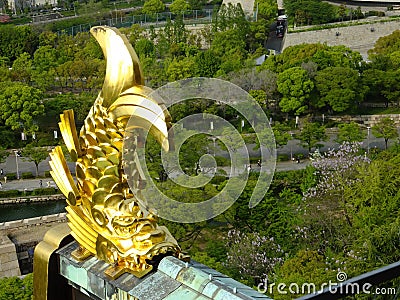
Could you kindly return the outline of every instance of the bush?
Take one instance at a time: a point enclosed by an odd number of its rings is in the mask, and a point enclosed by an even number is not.
[[[16,173],[8,173],[10,174],[6,174],[7,180],[16,180],[17,178],[17,177]]]
[[[385,13],[382,11],[368,11],[368,16],[376,16],[381,17],[385,16]]]
[[[277,156],[277,160],[278,162],[283,161],[287,161],[289,160],[289,156],[286,154],[278,154]]]
[[[242,136],[244,140],[245,143],[248,144],[255,144],[257,138],[255,134],[243,134]]]
[[[31,194],[33,196],[46,195],[50,195],[58,193],[58,190],[52,187],[48,187],[50,188],[39,188],[32,191]]]
[[[23,172],[21,177],[23,178],[21,179],[30,179],[34,178],[34,174],[33,176],[32,172]]]
[[[45,171],[44,173],[44,177],[47,178],[51,178],[52,177],[50,173],[50,171]]]
[[[230,160],[227,158],[219,156],[215,156],[215,158],[217,165],[221,167],[222,166],[229,166],[230,164]]]
[[[20,196],[21,192],[17,190],[7,190],[5,191],[0,191],[0,198],[15,198]]]
[[[21,279],[18,277],[9,277],[0,279],[0,299],[19,299],[24,300],[31,299],[33,292],[33,278],[31,273],[26,276],[25,278]]]
[[[226,176],[225,177],[227,176],[227,172],[223,169],[217,169],[216,175]]]
[[[217,175],[213,177],[210,182],[212,184],[219,185],[228,179],[227,178],[226,176],[219,175]]]

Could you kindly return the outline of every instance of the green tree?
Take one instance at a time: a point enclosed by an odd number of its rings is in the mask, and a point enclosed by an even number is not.
[[[214,54],[212,50],[205,50],[207,51],[202,51],[197,54],[195,58],[195,62],[196,76],[203,77],[212,77],[216,74],[219,69],[221,62],[219,57],[218,56]]]
[[[30,83],[31,78],[32,66],[32,62],[28,53],[24,52],[13,62],[12,67],[11,75],[12,77],[15,81],[19,81],[25,83]]]
[[[206,0],[188,0],[188,2],[191,8],[194,9],[201,9],[206,5],[208,1]]]
[[[284,71],[278,75],[277,85],[278,91],[282,94],[282,98],[279,103],[279,105],[283,112],[291,112],[297,115],[305,113],[308,108],[308,101],[310,97],[312,91],[314,87],[314,83],[309,77],[306,71],[299,67],[294,67]]]
[[[362,73],[362,84],[368,87],[368,90],[365,96],[366,100],[371,99],[375,102],[380,102],[385,103],[385,106],[388,107],[389,101],[385,96],[383,92],[385,89],[385,80],[386,72],[375,68],[371,68],[366,70]]]
[[[187,57],[181,60],[175,59],[168,65],[166,72],[169,80],[170,81],[174,81],[191,77],[194,75],[194,71],[195,63],[193,59],[194,58]]]
[[[332,4],[320,1],[306,0],[301,1],[291,0],[285,0],[285,12],[289,17],[294,19],[295,23],[299,25],[322,24],[332,22],[336,17],[336,7]]]
[[[341,4],[338,9],[338,14],[343,22],[343,18],[346,16],[346,12],[347,8],[346,5],[342,4]]]
[[[28,274],[23,280],[17,277],[8,277],[0,279],[0,299],[3,300],[9,299],[28,300],[32,299],[33,289],[32,281],[33,279],[32,274]]]
[[[328,105],[334,112],[342,112],[356,107],[363,99],[365,93],[361,84],[359,74],[356,70],[347,67],[328,67],[318,72],[315,78],[316,86],[318,91],[321,96],[317,106],[321,107],[324,105]]]
[[[38,126],[35,124],[36,118],[44,113],[44,107],[42,103],[43,95],[41,91],[33,87],[28,86],[21,83],[16,82],[14,83],[0,84],[0,118],[4,120],[6,125],[10,126],[12,130],[20,130],[22,128],[27,133],[37,132]]]
[[[0,146],[0,163],[6,162],[5,161],[8,156],[9,156],[9,152],[7,150]]]
[[[339,124],[338,128],[339,130],[336,141],[339,143],[348,142],[362,142],[365,136],[365,135],[358,124],[354,122],[350,122],[352,123],[347,123]]]
[[[324,126],[322,126],[318,123],[312,122],[308,122],[310,121],[306,120],[303,125],[300,132],[297,136],[297,138],[301,141],[303,146],[307,148],[310,153],[312,149],[312,148],[317,147],[319,146],[319,142],[327,140],[328,136],[326,135],[326,131]]]
[[[276,1],[272,0],[258,0],[255,4],[258,9],[258,11],[259,17],[263,18],[265,20],[270,21],[274,19],[278,13],[278,6]]]
[[[32,144],[28,144],[27,146],[23,148],[22,153],[22,159],[25,160],[30,161],[34,163],[36,167],[36,178],[39,174],[38,167],[40,163],[41,162],[45,160],[48,156],[49,154],[47,149],[42,147],[36,147],[36,146]]]
[[[257,102],[261,107],[266,108],[267,99],[267,95],[265,91],[263,90],[250,90],[249,93]]]
[[[287,144],[290,139],[292,138],[290,132],[289,134],[290,128],[290,127],[282,123],[276,122],[275,123],[273,127],[273,133],[274,131],[275,141],[277,146],[281,147]]]
[[[170,6],[169,7],[170,11],[175,14],[181,14],[190,9],[191,8],[189,3],[185,0],[174,0]]]
[[[9,69],[9,67],[5,66],[0,66],[0,82],[11,81],[11,73]]]
[[[157,13],[162,12],[165,10],[165,4],[160,0],[146,0],[143,7],[142,12],[146,14],[152,15]]]
[[[137,41],[143,38],[145,38],[145,29],[139,24],[133,24],[131,27],[127,28],[122,28],[120,29],[121,33],[125,34],[129,40],[132,45],[135,45]],[[154,41],[153,40],[152,37],[150,40]]]
[[[33,61],[32,76],[32,80],[41,88],[45,90],[51,88],[55,83],[55,69],[58,64],[58,59],[57,50],[49,45],[39,47],[37,51],[35,51]]]
[[[385,117],[380,120],[376,125],[372,127],[372,131],[375,137],[382,138],[384,138],[385,144],[385,149],[389,148],[388,147],[388,141],[397,137],[398,137],[398,134],[396,126],[393,120],[389,117]]]
[[[155,53],[155,47],[154,43],[150,40],[146,38],[140,38],[135,44],[135,49],[137,53],[140,58],[145,57],[153,57]]]
[[[0,27],[0,56],[8,57],[11,63],[17,58],[23,53],[28,53],[31,57],[36,50],[39,42],[39,37],[33,27],[28,25],[24,26],[5,25]]]
[[[271,151],[274,149],[271,147],[276,145],[279,147],[286,145],[291,138],[291,136],[289,133],[290,127],[282,123],[276,122],[273,127],[269,128],[263,126],[261,130],[257,128],[258,135],[262,141],[264,145],[265,146]],[[260,140],[256,139],[256,145],[255,149],[259,149],[260,147]]]
[[[375,44],[373,49],[369,50],[368,52],[371,58],[378,54],[389,54],[395,51],[396,51],[400,50],[400,30],[395,30],[394,32],[389,35],[385,36],[379,38]]]
[[[319,49],[312,57],[311,60],[316,63],[317,63],[319,70],[322,70],[329,67],[342,67],[354,69],[359,70],[360,66],[363,59],[360,53],[356,51],[353,51],[349,48],[343,45],[331,46],[324,45],[323,49]]]
[[[387,103],[395,103],[399,108],[400,102],[400,84],[398,79],[400,74],[399,70],[389,70],[385,72],[384,71],[383,84],[383,89],[380,91],[387,100]]]

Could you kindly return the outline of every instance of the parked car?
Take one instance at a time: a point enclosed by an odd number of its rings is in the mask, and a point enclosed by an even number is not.
[[[276,28],[276,35],[278,38],[282,38],[284,35],[285,27],[282,25],[278,25]]]

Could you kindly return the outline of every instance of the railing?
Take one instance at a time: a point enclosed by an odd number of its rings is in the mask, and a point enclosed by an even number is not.
[[[142,14],[143,15],[121,16],[117,16],[109,19],[103,20],[98,21],[93,23],[82,24],[63,30],[56,32],[60,35],[61,34],[75,35],[80,32],[88,32],[92,26],[97,26],[104,25],[111,26],[119,28],[124,27],[129,27],[135,24],[139,24],[144,27],[149,27],[152,25],[156,27],[160,27],[165,25],[168,19],[173,20],[178,17],[170,12],[164,12],[152,15]],[[182,14],[184,24],[204,24],[211,23],[212,19],[213,9],[206,9],[202,10],[193,10],[187,11]]]
[[[299,298],[297,300],[310,300],[308,299],[316,300],[321,299],[325,300],[336,299],[340,299],[358,294],[361,295],[370,295],[371,297],[382,296],[382,299],[399,299],[400,287],[380,285],[400,277],[400,262],[396,262],[391,264],[349,279],[334,286],[334,288],[330,287],[325,288],[322,292],[312,293]]]

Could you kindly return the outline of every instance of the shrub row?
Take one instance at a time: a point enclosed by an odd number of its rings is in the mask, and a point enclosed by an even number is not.
[[[10,190],[0,191],[0,198],[14,198],[28,196],[29,196],[51,195],[60,193],[58,189],[51,187],[47,188],[40,188],[29,191],[23,192],[25,191],[15,190]]]
[[[20,178],[25,179],[31,179],[36,178],[32,172],[25,172],[23,173],[22,173]],[[17,178],[17,177],[16,173],[6,173],[7,181],[12,180],[16,180]],[[44,174],[44,178],[50,178],[51,176],[50,171],[45,171]],[[43,176],[39,176],[42,178],[43,178]]]

